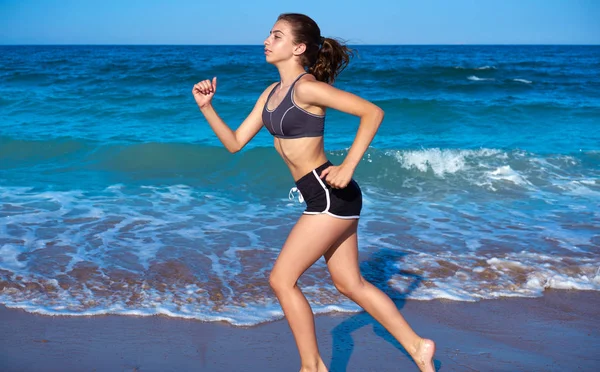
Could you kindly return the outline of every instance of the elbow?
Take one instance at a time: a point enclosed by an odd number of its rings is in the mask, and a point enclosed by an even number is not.
[[[377,106],[375,106],[373,113],[374,118],[377,125],[378,126],[380,125],[384,118],[385,114],[384,110]]]
[[[228,141],[223,143],[228,151],[232,154],[234,154],[238,152],[243,148],[245,144],[240,144],[240,142],[237,137],[237,135],[234,131],[234,136]]]
[[[227,149],[231,154],[234,154],[238,152],[242,149],[242,147],[238,145],[233,145],[235,146],[228,146]]]

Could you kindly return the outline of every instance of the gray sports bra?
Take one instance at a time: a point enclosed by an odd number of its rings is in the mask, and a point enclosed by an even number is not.
[[[279,83],[272,89],[265,103],[262,114],[263,124],[273,136],[280,138],[290,138],[313,137],[323,136],[325,115],[316,115],[305,110],[296,105],[293,99],[293,92],[295,83],[306,73],[303,73],[295,79],[281,103],[273,111],[267,108],[269,100],[279,85]]]

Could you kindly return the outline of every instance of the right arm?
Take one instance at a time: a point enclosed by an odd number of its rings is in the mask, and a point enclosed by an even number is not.
[[[203,114],[214,132],[227,150],[233,153],[240,151],[258,132],[263,127],[262,116],[262,110],[270,91],[276,83],[274,83],[263,92],[257,101],[252,111],[239,127],[234,131],[219,117],[212,105],[212,98],[216,91],[216,76],[212,81],[208,80],[202,81],[194,86],[192,92],[200,110]]]

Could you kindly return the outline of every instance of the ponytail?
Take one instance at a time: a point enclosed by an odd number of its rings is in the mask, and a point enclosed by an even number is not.
[[[308,72],[314,75],[317,80],[331,84],[335,81],[340,72],[344,70],[350,62],[350,58],[354,55],[354,51],[338,40],[331,38],[322,38],[322,44],[318,52],[315,63],[309,67]]]
[[[354,56],[355,51],[346,46],[344,43],[336,39],[322,37],[320,30],[316,22],[306,15],[294,13],[287,13],[279,15],[278,20],[282,20],[290,24],[293,31],[295,44],[305,43],[306,47],[306,51],[300,56],[300,63],[318,80],[329,84],[333,83],[339,74],[349,63],[351,57]]]

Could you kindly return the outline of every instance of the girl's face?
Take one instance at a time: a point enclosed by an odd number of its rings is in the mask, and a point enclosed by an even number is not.
[[[287,22],[281,20],[276,22],[271,30],[269,35],[264,41],[266,61],[269,63],[274,64],[278,62],[285,61],[295,57],[303,52],[303,44],[295,45],[294,46],[291,28]]]

